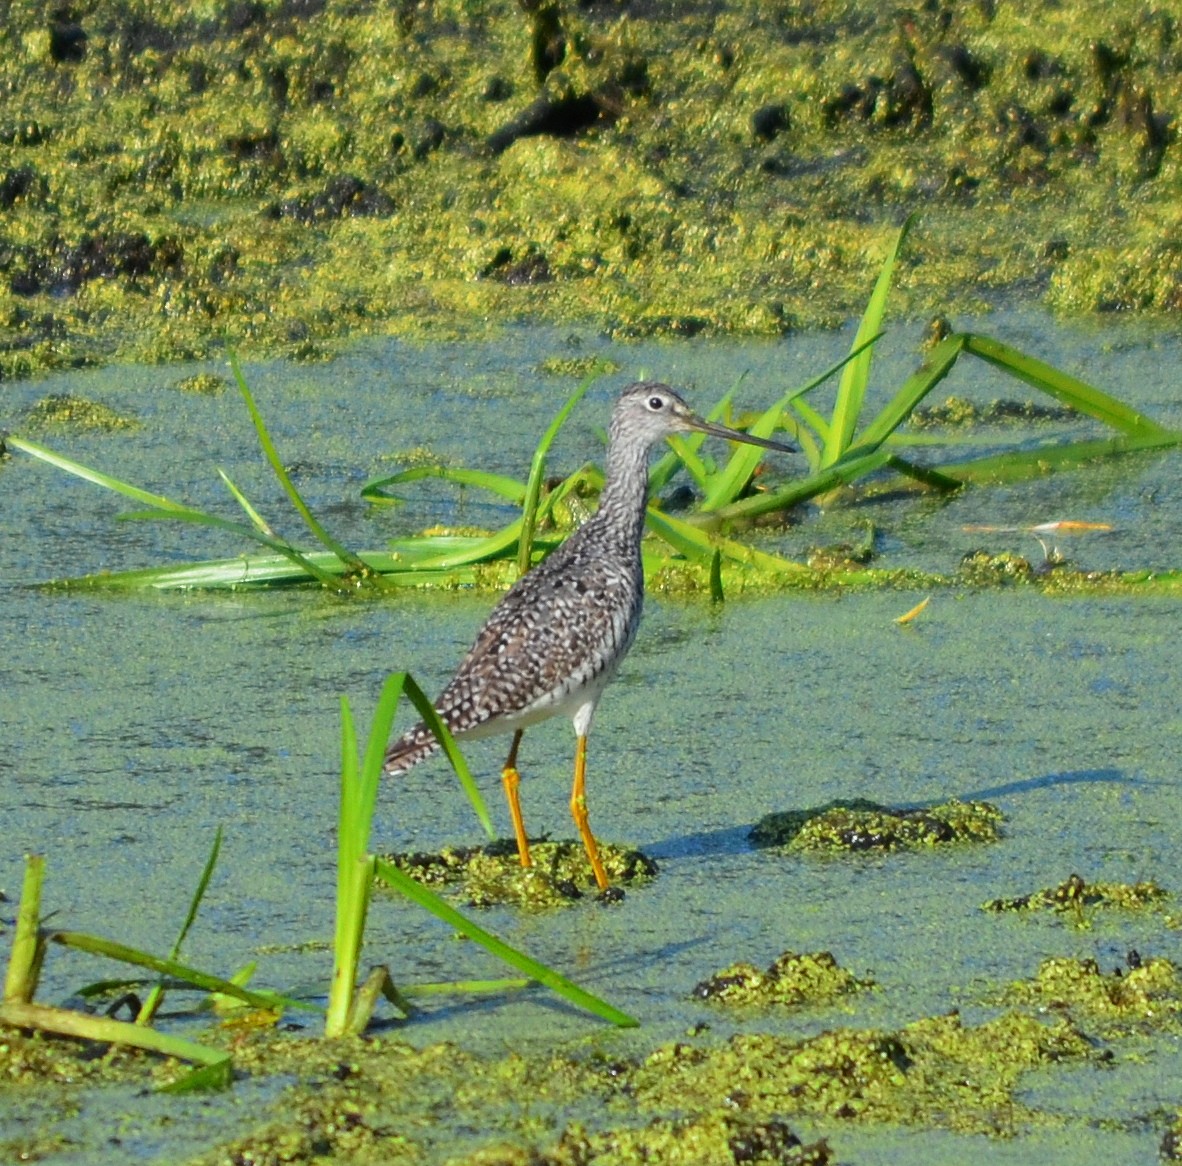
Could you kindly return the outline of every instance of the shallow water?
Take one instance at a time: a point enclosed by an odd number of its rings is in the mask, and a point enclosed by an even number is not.
[[[892,622],[920,598],[907,593],[772,597],[724,604],[650,598],[637,645],[602,703],[591,740],[590,807],[596,833],[652,853],[662,874],[614,910],[590,905],[534,918],[494,909],[480,922],[643,1020],[639,1033],[615,1033],[542,993],[433,1007],[399,1034],[417,1044],[453,1038],[480,1052],[588,1041],[625,1055],[708,1021],[719,1036],[747,1026],[688,998],[694,984],[737,959],[765,965],[783,950],[831,950],[844,967],[881,985],[844,1009],[758,1018],[760,1030],[804,1035],[839,1023],[889,1027],[957,1007],[972,1021],[993,1014],[996,991],[1053,954],[1095,958],[1107,971],[1131,949],[1182,961],[1179,938],[1159,914],[1105,918],[1080,931],[1055,918],[982,915],[981,902],[1060,883],[1073,871],[1090,880],[1179,882],[1177,599],[1052,599],[1022,591],[944,592],[906,629]],[[14,899],[27,850],[49,855],[46,906],[61,924],[160,952],[170,946],[218,824],[226,830],[221,863],[184,954],[195,965],[227,973],[257,957],[260,984],[285,989],[325,983],[329,954],[297,946],[331,938],[339,694],[348,694],[363,730],[385,673],[407,667],[431,691],[445,681],[493,602],[487,594],[408,594],[345,601],[308,590],[254,594],[115,595],[31,590],[24,584],[73,574],[238,553],[226,535],[164,523],[112,523],[124,501],[19,455],[0,467],[3,698],[0,702],[0,886]],[[763,345],[613,346],[595,337],[517,330],[495,346],[370,343],[328,366],[246,369],[280,451],[316,513],[359,549],[439,519],[496,526],[509,512],[426,484],[405,507],[369,514],[356,493],[389,452],[423,444],[465,464],[523,476],[534,441],[571,386],[532,371],[541,357],[602,351],[624,367],[589,393],[551,457],[556,471],[593,457],[612,393],[641,372],[685,385],[703,407],[749,368],[741,399],[753,408],[840,357],[849,333]],[[1182,567],[1182,495],[1175,453],[935,503],[912,500],[827,514],[769,542],[790,552],[857,534],[868,517],[882,528],[886,563],[949,571],[971,546],[1038,555],[1030,535],[965,533],[965,524],[1018,525],[1061,518],[1113,523],[1115,529],[1062,547],[1086,567]],[[141,417],[135,434],[30,434],[50,446],[143,486],[233,514],[214,472],[221,465],[285,534],[296,535],[236,394],[194,398],[170,387],[193,368],[87,371],[5,390],[4,422],[20,433],[19,408],[50,392],[75,392]],[[1161,1038],[1112,1070],[1079,1069],[1031,1089],[1068,1127],[1004,1143],[922,1131],[820,1128],[844,1161],[1075,1161],[1084,1131],[1098,1161],[1147,1161],[1157,1151],[1161,1111],[1179,1103],[1174,1038]],[[989,799],[1008,816],[1000,844],[932,853],[825,860],[752,851],[745,834],[763,814],[853,796],[912,806],[954,797]],[[1177,338],[1144,328],[1071,330],[1017,312],[990,318],[981,328],[1089,379],[1166,423],[1182,427]],[[366,961],[387,961],[400,982],[502,975],[497,963],[405,904],[381,900],[372,912]],[[384,790],[374,834],[382,849],[432,849],[482,836],[444,763],[427,763]],[[571,727],[557,721],[530,731],[522,753],[523,802],[530,831],[566,837]],[[128,1153],[167,1162],[212,1142],[215,1133],[152,1134],[163,1104],[196,1120],[197,1103],[117,1100]],[[39,998],[52,1002],[111,968],[54,950]],[[494,738],[467,750],[501,830],[508,829],[496,778],[505,742]],[[955,373],[935,395],[1030,396],[980,366]],[[895,385],[915,366],[916,327],[884,341],[878,383]],[[223,1139],[258,1116],[239,1096],[201,1104]],[[95,1119],[69,1162],[114,1160]]]

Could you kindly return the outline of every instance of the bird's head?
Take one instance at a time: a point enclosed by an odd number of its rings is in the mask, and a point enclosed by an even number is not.
[[[693,412],[679,394],[667,385],[659,382],[636,382],[626,388],[619,397],[613,412],[611,432],[613,440],[640,442],[647,448],[661,439],[678,434],[700,432],[730,440],[785,452],[794,452],[794,446],[757,437],[707,421]]]

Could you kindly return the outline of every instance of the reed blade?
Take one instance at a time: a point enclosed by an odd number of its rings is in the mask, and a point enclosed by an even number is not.
[[[526,484],[506,476],[478,470],[456,467],[434,466],[419,466],[373,478],[366,482],[360,492],[362,498],[370,503],[391,505],[401,502],[402,498],[390,488],[427,479],[437,479],[447,481],[462,487],[472,486],[483,489],[515,505],[522,505],[527,489]]]
[[[597,373],[585,379],[571,395],[551,422],[535,449],[526,486],[517,561],[519,577],[527,572],[532,560],[533,540],[538,518],[539,500],[545,473],[546,457],[559,431],[575,407],[598,377]]]
[[[822,458],[822,468],[832,465],[850,448],[861,414],[868,386],[873,350],[865,347],[846,368],[839,384],[829,435]],[[900,228],[884,262],[854,340],[855,348],[881,332],[895,266],[900,249],[916,217],[912,213]]]
[[[172,960],[178,960],[183,943],[196,919],[199,908],[213,874],[221,848],[223,834],[220,824],[216,830],[210,853],[205,864],[197,886],[190,900],[187,916],[171,949],[168,958]],[[163,981],[159,981],[152,989],[145,1000],[134,1023],[144,1025],[150,1024],[164,998],[164,988]]]
[[[965,334],[963,338],[965,350],[1062,402],[1116,429],[1129,437],[1163,437],[1172,431],[1100,390],[1073,376],[997,340],[977,334]]]
[[[577,1006],[620,1027],[636,1027],[639,1021],[576,985],[556,971],[517,950],[477,925],[441,898],[388,862],[378,859],[376,863],[376,877],[441,920],[456,931],[479,944],[495,956],[542,984]]]

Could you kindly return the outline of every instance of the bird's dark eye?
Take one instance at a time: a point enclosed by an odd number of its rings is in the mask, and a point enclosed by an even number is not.
[[[663,397],[654,395],[648,399],[647,404],[651,411],[659,411],[664,408],[666,403]]]

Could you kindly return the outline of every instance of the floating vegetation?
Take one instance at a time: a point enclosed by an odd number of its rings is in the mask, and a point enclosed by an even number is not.
[[[757,847],[782,848],[792,851],[841,852],[914,850],[949,844],[994,842],[998,840],[1004,816],[997,808],[986,802],[950,800],[943,804],[923,809],[896,810],[865,799],[833,800],[817,809],[779,812],[766,815],[750,832],[749,838]]]
[[[30,429],[72,429],[82,431],[126,431],[140,429],[143,425],[138,419],[120,414],[105,404],[70,394],[51,394],[35,402],[24,411],[24,418]]]
[[[590,376],[605,376],[619,372],[622,367],[618,361],[602,355],[593,354],[581,356],[560,357],[554,356],[543,359],[537,366],[538,372],[545,376],[581,379]]]
[[[837,1028],[803,1040],[764,1034],[738,1034],[720,1047],[706,1048],[681,1043],[662,1046],[630,1072],[617,1074],[633,1103],[642,1110],[711,1112],[729,1106],[751,1117],[809,1115],[845,1121],[887,1122],[986,1134],[1010,1134],[1018,1127],[1037,1122],[1038,1115],[1021,1102],[1021,1084],[1026,1073],[1053,1064],[1085,1060],[1094,1053],[1094,1045],[1065,1018],[1049,1023],[1015,1011],[978,1026],[966,1026],[957,1014],[920,1019],[894,1032]]]
[[[826,1166],[837,1161],[825,1140],[804,1144],[785,1122],[772,1118],[760,1121],[737,1114],[713,1114],[702,1116],[653,1119],[641,1126],[623,1125],[594,1132],[575,1122],[566,1127],[555,1146],[550,1151],[507,1144],[489,1146],[466,1156],[449,1159],[448,1166],[615,1166],[626,1163],[658,1163],[673,1166],[707,1166],[714,1163],[748,1163],[772,1166]]]
[[[910,424],[915,428],[968,428],[988,425],[1057,422],[1067,421],[1080,416],[1071,406],[1046,406],[1030,401],[1018,401],[1010,399],[996,399],[983,406],[964,398],[949,395],[942,404],[917,408],[911,413]]]
[[[675,515],[651,503],[646,514],[645,571],[664,587],[701,591],[720,601],[728,590],[843,587],[990,585],[1040,574],[1024,560],[974,559],[954,577],[879,571],[864,564],[874,550],[873,530],[865,546],[817,552],[810,567],[719,533],[720,526],[788,512],[811,500],[830,501],[902,489],[948,494],[975,483],[1019,481],[1133,452],[1178,446],[1182,436],[1101,391],[997,340],[969,333],[950,333],[927,352],[923,362],[874,416],[866,416],[873,348],[880,335],[894,269],[911,220],[895,234],[847,357],[750,417],[730,418],[737,383],[707,413],[764,440],[783,430],[797,443],[808,465],[803,478],[782,485],[760,473],[762,451],[744,445],[717,466],[700,453],[703,435],[671,440],[672,449],[651,468],[650,495],[658,498],[680,471],[693,482],[699,501],[695,510]],[[521,507],[521,516],[504,528],[458,546],[425,538],[402,540],[396,553],[351,551],[314,517],[286,472],[236,361],[230,363],[267,459],[286,494],[324,552],[307,551],[278,536],[239,489],[222,474],[224,485],[250,521],[232,521],[149,492],[17,436],[8,445],[148,506],[130,517],[170,518],[218,528],[264,544],[274,555],[84,576],[69,584],[105,588],[257,587],[313,582],[338,591],[365,586],[500,586],[512,581],[494,567],[515,562],[518,575],[555,544],[537,536],[587,494],[597,494],[604,482],[601,469],[587,465],[556,481],[546,474],[546,459],[558,432],[591,383],[589,378],[570,396],[541,436],[525,481],[466,467],[418,463],[366,482],[361,496],[372,505],[397,505],[407,484],[434,477],[456,486],[479,488]],[[963,355],[983,360],[1115,432],[1113,437],[1044,444],[956,463],[923,464],[903,455],[899,429]],[[1061,575],[1052,585],[1060,591],[1132,588],[1174,591],[1182,581],[1176,572],[1074,575],[1064,584],[1061,560],[1048,554],[1045,570]],[[828,417],[804,398],[834,376],[838,380]]]
[[[983,550],[973,550],[964,555],[959,566],[959,572],[965,581],[975,586],[1001,586],[1031,582],[1036,577],[1036,569],[1026,557],[1010,552],[990,553]]]
[[[1061,914],[1073,914],[1080,924],[1086,924],[1093,911],[1113,910],[1139,912],[1162,909],[1172,897],[1170,893],[1151,880],[1134,884],[1097,882],[1088,884],[1080,875],[1072,873],[1062,884],[1017,897],[992,899],[981,906],[983,910],[1000,913],[1051,910]]]
[[[207,396],[221,396],[229,386],[229,381],[221,375],[209,372],[202,372],[182,379],[175,384],[176,388],[183,392]]]
[[[861,980],[839,965],[831,953],[823,951],[809,954],[782,953],[764,972],[747,963],[734,964],[695,986],[692,994],[699,999],[740,1007],[759,1006],[799,1007],[831,1004],[840,998],[873,986],[873,979]]]
[[[473,906],[513,905],[536,910],[568,905],[597,890],[594,875],[581,842],[570,840],[555,842],[544,839],[529,842],[533,864],[529,869],[521,866],[515,842],[507,838],[482,847],[447,847],[437,853],[403,853],[386,856],[391,864],[427,887],[456,887],[466,902]],[[657,875],[657,863],[640,851],[599,841],[600,857],[612,885],[629,886],[641,885]]]
[[[1127,968],[1104,973],[1094,959],[1052,958],[1043,961],[1033,979],[1010,985],[1003,995],[1007,1002],[1035,1005],[1042,1009],[1069,1013],[1080,1023],[1095,1027],[1106,1037],[1122,1035],[1128,1030],[1125,1022],[1144,1022],[1155,1028],[1166,1026],[1175,1027],[1182,1012],[1182,979],[1175,964],[1163,957],[1144,958],[1134,950],[1127,955]]]

